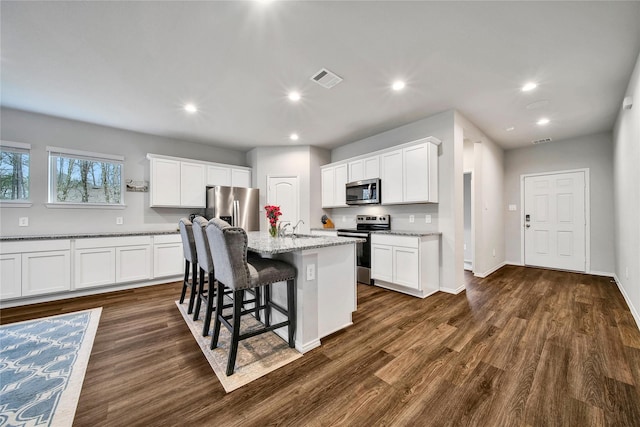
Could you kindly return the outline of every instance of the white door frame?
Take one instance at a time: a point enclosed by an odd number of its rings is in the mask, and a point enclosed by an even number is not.
[[[585,261],[585,273],[591,273],[590,258],[590,189],[589,168],[576,169],[555,171],[550,171],[539,173],[524,174],[520,175],[520,224],[521,246],[521,265],[525,265],[525,232],[524,215],[525,197],[524,184],[525,178],[530,177],[579,172],[584,172],[585,176]]]
[[[300,216],[300,179],[299,175],[283,174],[267,174],[266,179],[266,187],[267,191],[266,198],[266,203],[270,203],[269,201],[270,189],[269,184],[271,178],[295,178],[297,185],[297,198],[296,215],[295,215],[298,220],[303,219]],[[295,224],[291,224],[292,228]]]
[[[464,175],[470,175],[471,184],[470,187],[470,195],[471,227],[471,240],[470,242],[472,254],[471,260],[472,266],[471,272],[475,275],[476,265],[475,259],[476,255],[476,249],[475,245],[476,239],[475,233],[476,229],[475,224],[475,193],[474,188],[475,184],[474,175],[473,171],[464,171],[463,174],[463,185],[464,183]],[[464,208],[464,199],[463,201],[463,210]],[[463,257],[463,264],[464,262],[464,255]]]

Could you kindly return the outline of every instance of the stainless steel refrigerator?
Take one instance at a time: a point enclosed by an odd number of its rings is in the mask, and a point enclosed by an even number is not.
[[[206,205],[205,218],[210,219],[216,217],[224,220],[234,226],[238,226],[243,228],[247,231],[260,231],[259,214],[259,189],[253,188],[232,187],[222,186],[207,186],[206,191]]]

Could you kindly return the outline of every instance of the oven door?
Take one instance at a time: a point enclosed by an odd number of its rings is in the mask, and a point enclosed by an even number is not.
[[[372,284],[370,276],[371,260],[371,247],[370,234],[369,232],[347,231],[338,231],[336,235],[343,237],[353,237],[366,239],[366,242],[356,244],[357,277],[358,282],[366,284]]]

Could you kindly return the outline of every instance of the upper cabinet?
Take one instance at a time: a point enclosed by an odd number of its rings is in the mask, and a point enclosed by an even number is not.
[[[346,163],[329,166],[325,166],[321,168],[322,191],[322,208],[339,207],[346,207],[346,185],[348,177],[348,171]]]
[[[207,185],[218,185],[244,187],[251,187],[251,168],[197,161],[152,154],[146,154],[150,162],[150,207],[204,208],[206,203],[205,189]]]
[[[350,159],[345,162],[327,165],[322,168],[322,199],[324,208],[346,206],[344,183],[375,178],[381,178],[381,203],[386,205],[393,204],[438,203],[438,146],[441,142],[432,136],[388,149],[378,151],[369,155]],[[348,166],[348,179],[344,182],[338,181],[338,168],[343,168]]]
[[[376,155],[375,156],[354,160],[348,162],[348,182],[358,181],[362,180],[380,178],[380,156]]]

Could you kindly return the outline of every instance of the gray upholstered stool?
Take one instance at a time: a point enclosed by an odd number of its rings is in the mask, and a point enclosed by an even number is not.
[[[288,326],[288,345],[294,347],[294,336],[296,325],[295,298],[295,279],[297,272],[295,267],[282,261],[257,257],[247,258],[247,235],[244,229],[230,226],[225,221],[215,218],[210,221],[206,229],[206,233],[212,253],[217,283],[216,306],[211,346],[212,349],[217,347],[221,323],[225,325],[232,335],[226,375],[233,375],[239,341],[286,326]],[[265,304],[257,297],[253,309],[243,310],[243,290],[251,289],[257,290],[261,287],[283,281],[287,282],[287,309],[272,302],[268,294]],[[265,327],[242,334],[240,332],[241,316],[252,313],[258,314],[264,308],[266,313]],[[233,290],[233,314],[225,316],[222,311],[224,286]],[[272,308],[287,316],[286,321],[271,325],[270,312]]]
[[[202,216],[196,216],[193,221],[193,232],[198,260],[199,261],[200,273],[198,293],[193,319],[197,321],[202,302],[204,302],[206,306],[203,329],[203,336],[207,336],[209,332],[211,318],[213,310],[213,304],[215,296],[214,266],[208,240],[205,234],[205,228],[209,222]],[[208,277],[208,289],[205,291],[205,273]]]
[[[179,228],[183,245],[183,250],[185,261],[185,271],[182,290],[180,298],[180,303],[183,304],[186,294],[187,288],[190,288],[190,296],[188,308],[188,314],[192,314],[197,292],[197,285],[198,269],[197,256],[192,228],[192,222],[186,218],[181,218],[179,221]],[[190,269],[192,278],[191,283],[189,283]]]

